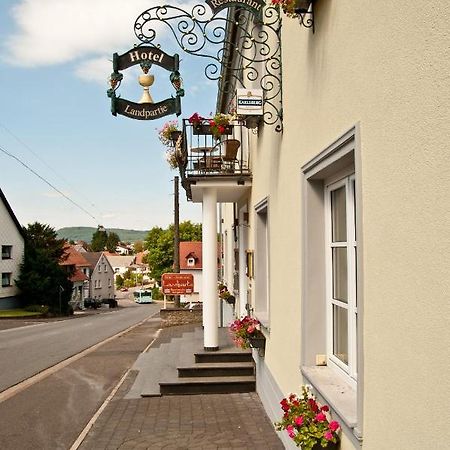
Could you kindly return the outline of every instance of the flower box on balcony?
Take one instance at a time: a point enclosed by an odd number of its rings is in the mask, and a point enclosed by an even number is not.
[[[197,125],[193,125],[193,134],[196,135],[210,135],[214,134],[209,124],[201,124]],[[221,133],[221,135],[231,135],[233,131],[233,125],[226,125],[225,128],[224,132]]]

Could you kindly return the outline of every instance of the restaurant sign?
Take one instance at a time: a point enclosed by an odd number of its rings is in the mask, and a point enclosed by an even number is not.
[[[162,274],[162,290],[164,295],[180,295],[193,294],[194,290],[194,283],[193,274],[168,273]]]

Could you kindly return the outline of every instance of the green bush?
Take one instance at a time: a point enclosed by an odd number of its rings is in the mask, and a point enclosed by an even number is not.
[[[49,310],[49,307],[46,305],[39,305],[33,304],[25,307],[24,310],[28,312],[36,312],[41,314],[44,315],[48,314]]]
[[[164,297],[160,289],[161,288],[159,288],[155,286],[152,290],[152,296],[153,300],[160,300]]]

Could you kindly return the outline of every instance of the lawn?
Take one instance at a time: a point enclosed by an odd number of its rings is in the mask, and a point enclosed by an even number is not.
[[[23,309],[14,309],[10,310],[0,310],[0,318],[13,317],[25,317],[38,316],[42,314],[39,312],[34,312],[26,311]]]

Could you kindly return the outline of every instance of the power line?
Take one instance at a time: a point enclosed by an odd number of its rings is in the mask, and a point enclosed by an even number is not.
[[[6,150],[0,146],[0,151],[12,158],[27,169],[57,192],[75,206],[81,210],[92,218],[98,223],[99,223],[98,219],[80,205],[74,201],[39,174],[25,163],[17,157]]]
[[[78,192],[84,199],[88,201],[91,207],[92,206],[102,217],[102,213],[94,203],[82,193],[74,187],[63,177],[54,170],[46,161],[30,148],[30,146],[28,145],[4,125],[0,122],[0,127],[4,130],[11,136],[20,144],[25,148],[31,153],[42,163],[73,190]]]

